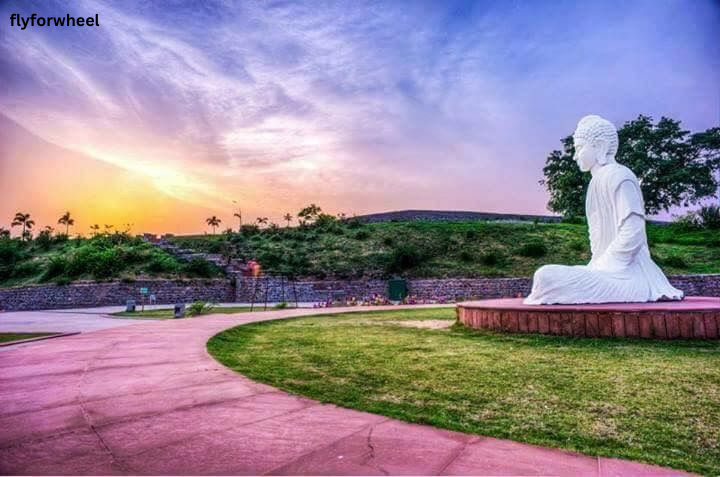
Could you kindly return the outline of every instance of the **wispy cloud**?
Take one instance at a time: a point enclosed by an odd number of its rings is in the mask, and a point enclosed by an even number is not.
[[[720,8],[711,1],[697,1],[692,10],[670,2],[535,2],[531,5],[507,2],[238,2],[176,3],[88,0],[74,4],[69,14],[99,15],[99,28],[8,28],[0,41],[0,80],[9,86],[0,92],[0,111],[42,137],[148,177],[163,191],[183,200],[209,206],[237,197],[268,203],[279,211],[308,199],[333,201],[327,206],[353,211],[397,207],[448,207],[536,212],[544,210],[545,194],[537,184],[545,156],[583,113],[598,112],[620,122],[642,113],[674,116],[699,129],[718,121],[720,46],[710,41],[720,28]],[[70,8],[60,3],[10,1],[0,7],[4,19],[11,13],[64,15]]]

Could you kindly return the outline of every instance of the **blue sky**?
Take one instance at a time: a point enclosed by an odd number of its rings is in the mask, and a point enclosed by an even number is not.
[[[95,1],[61,2],[5,1],[0,7],[3,20],[0,59],[0,113],[44,140],[138,175],[178,202],[230,213],[232,199],[243,203],[249,214],[279,216],[316,201],[329,210],[356,213],[405,208],[428,208],[543,213],[548,195],[538,183],[546,156],[585,114],[597,113],[620,125],[640,114],[675,117],[693,132],[720,124],[720,4],[713,1],[625,1],[369,2],[201,2]],[[100,27],[8,27],[11,14],[99,16]],[[0,156],[0,172],[23,167]]]

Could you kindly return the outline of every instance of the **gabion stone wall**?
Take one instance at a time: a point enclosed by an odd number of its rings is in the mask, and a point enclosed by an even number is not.
[[[263,277],[259,279],[237,276],[235,281],[225,279],[205,280],[142,280],[133,282],[81,283],[62,286],[52,285],[6,288],[0,288],[0,310],[8,311],[122,305],[129,299],[141,300],[140,288],[148,288],[149,294],[155,294],[158,304],[186,303],[197,300],[216,302],[264,302],[267,298],[267,302],[321,302],[329,300],[341,300],[387,294],[387,280],[354,280],[290,281],[281,277]],[[473,279],[408,279],[409,293],[421,299],[433,299],[446,301],[526,296],[530,292],[531,278],[477,278]],[[671,283],[689,296],[720,296],[720,274],[710,275],[682,275],[669,277]]]
[[[127,299],[135,299],[139,304],[142,297],[140,288],[148,288],[148,295],[155,295],[157,303],[167,303],[188,302],[199,300],[217,302],[233,302],[235,297],[235,288],[229,280],[146,280],[131,282],[83,283],[60,286],[56,285],[47,285],[9,288],[0,288],[0,310],[8,311],[31,310],[119,305],[124,305]]]

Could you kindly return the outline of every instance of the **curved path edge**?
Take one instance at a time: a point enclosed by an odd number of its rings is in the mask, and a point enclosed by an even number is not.
[[[191,475],[206,474],[262,474],[391,475],[395,474],[492,475],[687,475],[680,471],[623,460],[592,457],[505,440],[453,432],[339,407],[296,396],[253,381],[221,365],[207,353],[206,343],[212,336],[228,328],[252,322],[349,311],[397,310],[404,307],[379,307],[283,310],[141,323],[36,343],[0,353],[0,474],[64,475],[155,474]]]

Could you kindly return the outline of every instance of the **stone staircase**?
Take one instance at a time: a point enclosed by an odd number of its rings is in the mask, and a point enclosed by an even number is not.
[[[182,248],[164,239],[156,241],[147,241],[173,256],[182,261],[190,261],[194,259],[203,259],[215,265],[225,271],[228,276],[233,276],[241,271],[241,264],[238,260],[232,259],[229,264],[226,259],[219,254],[200,252],[194,250]]]

